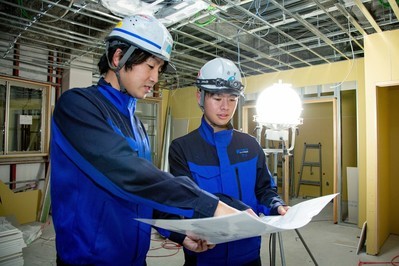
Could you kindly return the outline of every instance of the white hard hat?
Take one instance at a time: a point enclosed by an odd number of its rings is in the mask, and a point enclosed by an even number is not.
[[[214,93],[226,93],[233,94],[239,96],[243,96],[244,87],[241,81],[241,75],[239,70],[235,64],[230,60],[223,58],[215,58],[204,65],[200,70],[197,77],[196,82],[196,86],[201,90],[202,90]]]
[[[118,23],[108,36],[107,35],[106,41],[117,39],[132,45],[150,53],[168,62],[170,59],[173,42],[171,35],[163,24],[154,17],[150,15],[137,14],[132,16],[126,17]]]

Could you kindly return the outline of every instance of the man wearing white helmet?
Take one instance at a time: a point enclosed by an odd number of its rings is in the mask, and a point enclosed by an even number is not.
[[[53,115],[52,124],[51,153],[51,183],[52,213],[56,237],[57,265],[146,265],[145,260],[150,242],[151,226],[138,222],[135,218],[152,218],[154,209],[190,218],[208,217],[230,214],[238,211],[221,202],[216,197],[200,188],[186,176],[174,177],[156,168],[151,162],[150,148],[147,134],[142,123],[134,114],[137,99],[142,99],[150,92],[168,63],[172,47],[172,38],[164,26],[152,16],[136,15],[124,19],[119,23],[106,39],[107,48],[98,65],[102,76],[97,85],[86,88],[76,88],[66,91],[57,102]]]
[[[239,70],[232,61],[222,58],[216,58],[206,63],[199,72],[196,82],[198,88],[197,95],[198,104],[203,111],[203,115],[200,127],[192,132],[173,141],[170,146],[169,153],[170,172],[174,175],[183,175],[188,176],[192,179],[203,189],[213,194],[217,195],[230,205],[242,210],[252,209],[256,214],[275,215],[284,215],[288,208],[277,193],[277,189],[266,165],[265,154],[255,138],[249,135],[233,129],[230,122],[235,112],[239,98],[243,94],[244,88]],[[186,245],[188,237],[176,233],[170,233],[165,235],[175,242],[183,244],[185,248],[185,265],[230,265],[261,265],[260,253],[261,237],[249,238],[217,245],[213,248],[200,253],[193,252],[191,246]]]

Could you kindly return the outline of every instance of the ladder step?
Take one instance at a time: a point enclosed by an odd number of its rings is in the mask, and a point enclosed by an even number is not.
[[[321,184],[321,182],[319,181],[301,180],[300,183],[301,184],[307,185],[320,186]]]
[[[299,179],[296,196],[298,197],[301,185],[303,185],[318,186],[320,190],[320,196],[322,196],[322,169],[321,148],[321,143],[315,144],[307,144],[305,141],[302,159],[302,164]],[[304,166],[311,167],[318,167],[319,177],[319,181],[314,181],[314,177],[313,180],[304,180],[303,177],[303,172],[304,174],[303,167],[306,167]],[[314,161],[314,160],[310,161],[306,161],[306,153],[307,149],[317,149],[318,151],[319,157],[318,155],[318,160]]]
[[[303,162],[302,165],[305,166],[309,166],[320,167],[320,162]]]
[[[319,149],[320,148],[320,144],[305,144],[305,147],[308,148],[312,148]]]

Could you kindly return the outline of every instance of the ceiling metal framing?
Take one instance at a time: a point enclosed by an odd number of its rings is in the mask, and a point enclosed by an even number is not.
[[[364,53],[363,39],[366,35],[399,28],[399,15],[398,0],[341,0],[337,1],[307,0],[247,0],[243,1],[235,0],[204,0],[213,7],[168,27],[175,41],[171,59],[177,70],[176,74],[164,74],[160,81],[160,89],[173,89],[192,85],[201,66],[213,57],[226,57],[237,63],[244,76],[248,76],[281,71],[363,57]],[[100,0],[0,0],[0,68],[9,67],[20,70],[25,66],[35,66],[42,69],[46,74],[48,68],[61,70],[69,68],[84,57],[93,58],[93,63],[78,63],[80,68],[92,71],[94,76],[98,77],[97,63],[104,50],[104,38],[121,18],[113,14],[101,5]],[[164,8],[168,8],[168,3],[180,0],[164,0]],[[26,54],[25,49],[39,52]],[[60,76],[59,72],[48,75]],[[151,3],[155,1],[148,0],[143,2]]]

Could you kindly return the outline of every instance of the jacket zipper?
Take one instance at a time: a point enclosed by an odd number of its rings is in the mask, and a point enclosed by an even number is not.
[[[235,170],[237,183],[239,196],[239,200],[242,200],[242,196],[241,185],[240,181],[238,168],[236,166]]]

